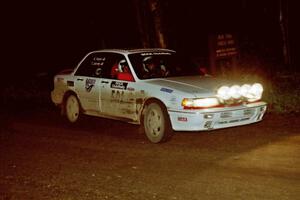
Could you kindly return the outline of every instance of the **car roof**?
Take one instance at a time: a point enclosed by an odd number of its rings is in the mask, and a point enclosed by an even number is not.
[[[175,53],[175,51],[170,49],[158,48],[141,48],[137,49],[105,49],[97,50],[89,53],[100,52],[110,52],[115,53],[130,54],[137,53],[154,52],[164,52]]]

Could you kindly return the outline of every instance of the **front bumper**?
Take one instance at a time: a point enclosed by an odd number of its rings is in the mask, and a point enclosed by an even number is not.
[[[264,102],[258,102],[234,107],[215,108],[187,111],[182,111],[168,110],[173,130],[178,131],[196,131],[209,130],[223,128],[238,126],[243,125],[254,123],[262,120],[267,108],[267,104]]]

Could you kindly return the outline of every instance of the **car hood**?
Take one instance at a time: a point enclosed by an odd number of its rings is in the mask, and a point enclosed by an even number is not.
[[[170,89],[186,93],[191,93],[198,96],[207,95],[214,95],[219,87],[226,84],[231,84],[227,81],[226,81],[209,76],[190,76],[186,77],[175,77],[160,79],[154,79],[147,81],[147,82],[151,84],[156,85]]]

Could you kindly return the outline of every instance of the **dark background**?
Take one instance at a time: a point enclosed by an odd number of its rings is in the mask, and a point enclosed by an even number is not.
[[[74,67],[87,52],[98,49],[107,48],[129,48],[142,47],[138,30],[133,0],[113,0],[107,1],[100,0],[96,1],[74,1],[70,2],[44,1],[24,1],[20,2],[14,1],[5,5],[2,20],[2,44],[4,59],[2,68],[6,73],[2,73],[2,80],[9,81],[13,79],[25,80],[32,75],[44,73],[51,75],[64,68]],[[229,32],[237,35],[239,47],[241,51],[256,55],[260,59],[278,65],[282,65],[284,69],[290,69],[290,71],[298,71],[299,58],[297,54],[299,43],[297,27],[298,13],[296,3],[284,1],[284,5],[288,5],[289,35],[292,58],[291,66],[283,66],[282,47],[282,40],[279,23],[279,1],[275,0],[235,0],[219,1],[215,0],[205,1],[194,1],[190,0],[180,1],[165,0],[160,2],[162,11],[163,27],[169,48],[199,57],[208,58],[208,35],[223,32]]]

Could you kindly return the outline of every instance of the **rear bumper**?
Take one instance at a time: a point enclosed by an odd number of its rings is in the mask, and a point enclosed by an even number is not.
[[[178,111],[170,110],[168,111],[173,129],[176,131],[197,131],[217,129],[231,127],[239,126],[253,123],[258,122],[262,120],[267,108],[267,104],[264,102],[257,102],[254,103],[236,107],[215,108],[192,111]]]

